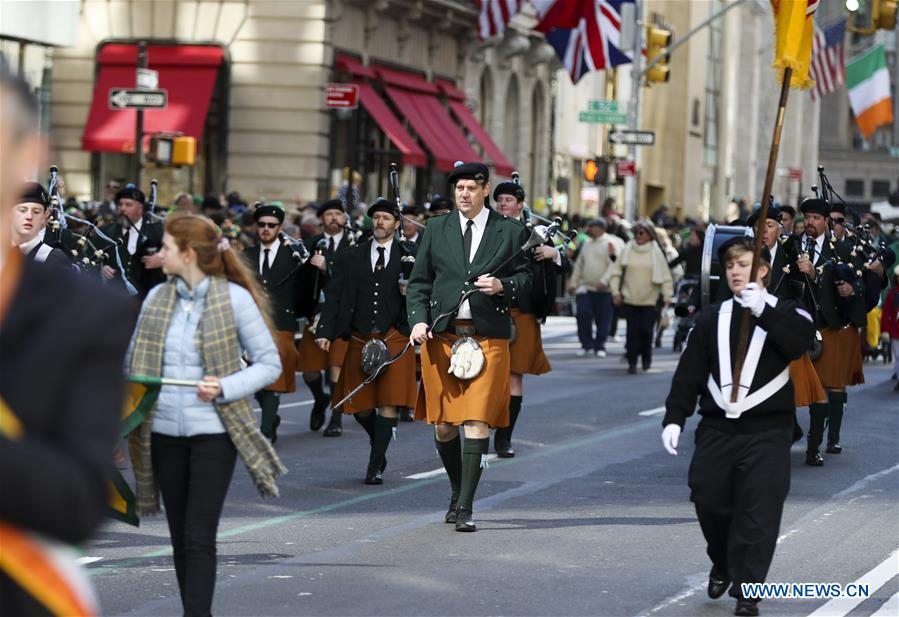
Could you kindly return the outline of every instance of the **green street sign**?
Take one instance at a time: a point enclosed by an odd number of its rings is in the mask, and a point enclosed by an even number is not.
[[[627,110],[619,109],[619,105],[618,101],[612,100],[590,100],[588,103],[588,111],[601,112],[611,112],[613,113],[624,112]]]
[[[586,123],[611,124],[626,124],[628,119],[626,113],[597,111],[584,111],[579,113],[579,122]]]

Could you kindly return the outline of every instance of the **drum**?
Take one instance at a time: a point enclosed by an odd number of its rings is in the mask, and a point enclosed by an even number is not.
[[[722,244],[734,237],[745,236],[752,236],[751,228],[740,226],[727,226],[710,224],[706,232],[702,251],[701,272],[701,303],[703,307],[715,302],[725,299],[728,295],[727,285],[724,279],[724,267],[719,261],[717,253]]]

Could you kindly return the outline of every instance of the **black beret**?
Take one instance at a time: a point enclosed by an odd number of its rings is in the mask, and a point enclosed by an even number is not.
[[[489,179],[489,170],[487,166],[479,162],[472,162],[466,163],[456,162],[454,169],[447,175],[447,180],[450,185],[454,185],[459,180],[474,180],[478,182],[487,182]]]
[[[143,204],[146,203],[146,198],[143,192],[133,184],[128,184],[116,193],[115,202],[117,205],[121,199],[125,198],[137,201]]]
[[[829,215],[830,209],[830,204],[826,200],[818,198],[806,198],[800,205],[800,211],[804,214],[817,213],[825,217]]]
[[[525,197],[525,191],[519,184],[512,182],[502,182],[496,186],[493,195],[494,200],[498,200],[499,195],[510,195],[516,198],[519,202],[524,201]]]
[[[279,223],[283,223],[285,216],[283,208],[274,205],[266,204],[257,204],[253,212],[254,220],[258,222],[261,217],[266,216],[278,218]]]
[[[417,216],[421,214],[421,210],[418,206],[411,204],[404,204],[402,210],[402,214],[409,216]]]
[[[796,209],[789,205],[784,204],[780,207],[782,214],[787,214],[794,219],[796,215]]]
[[[21,198],[19,203],[32,203],[39,204],[46,208],[49,206],[50,202],[49,195],[39,183],[33,182],[27,182],[23,188]]]
[[[338,199],[329,199],[324,202],[318,206],[317,212],[318,216],[322,216],[326,211],[331,210],[338,210],[342,212],[345,212],[344,206],[342,201]]]
[[[782,218],[781,208],[776,204],[767,208],[766,217],[767,219],[771,219],[777,222],[780,222]],[[747,220],[747,225],[754,228],[758,221],[760,211],[761,207],[757,207]]]
[[[832,213],[836,212],[847,216],[847,210],[845,204],[840,202],[836,202],[831,204],[831,208],[830,212]]]
[[[382,197],[378,197],[375,201],[368,209],[367,214],[369,217],[373,217],[376,212],[385,212],[391,215],[398,220],[400,218],[395,204]]]
[[[433,214],[434,211],[452,210],[453,204],[447,197],[436,195],[430,203],[430,210]]]
[[[750,252],[754,252],[754,239],[752,236],[745,235],[741,236],[735,236],[722,243],[717,252],[718,259],[723,268],[726,265],[724,256],[729,249],[734,246],[740,245],[744,247]],[[770,251],[763,243],[760,256],[763,262],[770,266],[771,260]]]

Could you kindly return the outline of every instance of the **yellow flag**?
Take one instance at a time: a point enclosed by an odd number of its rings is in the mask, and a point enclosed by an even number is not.
[[[815,84],[808,76],[814,37],[814,15],[820,0],[771,0],[775,23],[775,59],[772,66],[781,74],[785,68],[789,67],[793,69],[790,85],[793,88],[810,88]]]

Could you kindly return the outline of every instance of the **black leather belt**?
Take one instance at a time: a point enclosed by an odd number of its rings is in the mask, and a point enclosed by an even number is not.
[[[464,336],[475,336],[477,333],[476,329],[474,325],[456,325],[450,324],[446,329],[446,331],[457,336],[463,337]]]

